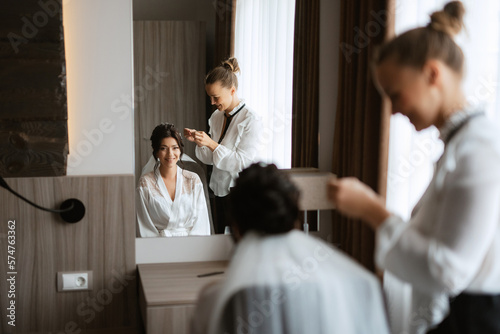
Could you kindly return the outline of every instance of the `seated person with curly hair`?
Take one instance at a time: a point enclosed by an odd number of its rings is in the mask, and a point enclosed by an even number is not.
[[[156,163],[153,171],[145,174],[140,178],[136,196],[137,218],[137,237],[166,237],[196,235],[210,235],[210,223],[205,195],[202,181],[197,174],[180,168],[177,164],[183,153],[183,144],[180,134],[172,124],[165,123],[157,126],[153,131],[151,138],[153,153]]]
[[[389,332],[385,314],[380,285],[376,277],[322,240],[309,236],[298,230],[298,209],[299,191],[286,174],[278,170],[275,165],[254,164],[241,172],[230,195],[232,229],[237,246],[226,273],[225,279],[204,288],[200,294],[192,322],[191,333],[290,333],[374,333],[383,334]]]

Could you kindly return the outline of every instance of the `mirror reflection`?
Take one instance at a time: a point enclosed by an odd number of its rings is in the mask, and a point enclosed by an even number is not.
[[[197,160],[194,150],[196,145],[190,143],[185,145],[186,140],[182,138],[182,128],[188,125],[198,129],[205,129],[206,120],[204,87],[206,38],[204,22],[190,21],[134,21],[134,78],[136,90],[135,131],[136,145],[135,149],[136,163],[135,169],[138,188],[136,196],[137,218],[137,237],[162,237],[200,235],[210,235],[213,231],[207,184],[206,167]],[[175,147],[161,141],[175,141]],[[152,136],[156,130],[160,132],[156,136]],[[168,126],[167,122],[174,126]]]
[[[142,237],[173,237],[198,235],[209,235],[211,229],[206,198],[203,183],[197,173],[181,168],[178,164],[182,155],[184,150],[181,135],[173,125],[166,122],[155,127],[151,136],[151,142],[153,150],[152,163],[148,163],[143,170],[137,189],[136,200],[137,224],[137,236]]]
[[[291,92],[293,44],[293,35],[285,32],[293,30],[294,12],[289,10],[276,12],[269,17],[279,16],[286,24],[278,30],[258,35],[243,35],[239,32],[256,30],[247,25],[255,24],[254,20],[245,19],[243,6],[234,14],[239,25],[233,28],[235,53],[239,59],[224,59],[232,50],[221,51],[214,41],[214,34],[219,32],[216,24],[228,19],[226,14],[235,9],[207,6],[207,2],[189,0],[190,4],[173,6],[173,1],[160,4],[149,1],[134,1],[134,51],[136,99],[135,103],[136,173],[138,183],[147,165],[154,165],[157,158],[153,152],[150,140],[152,129],[164,122],[174,124],[184,140],[184,154],[180,156],[178,165],[181,169],[196,172],[204,186],[210,225],[210,234],[229,232],[227,218],[227,196],[240,170],[254,162],[261,161],[276,163],[279,168],[291,168]],[[165,186],[163,200],[169,202],[169,191],[176,193],[164,183],[159,182],[161,187]],[[158,236],[171,236],[165,230],[165,224],[161,222],[158,226]],[[180,7],[197,9],[189,13]],[[194,229],[194,224],[185,222],[182,228],[186,228],[187,224]],[[181,235],[193,235],[187,230],[183,230]],[[141,229],[138,225],[138,236],[144,236]],[[237,76],[240,64],[244,72]],[[186,164],[190,164],[192,168],[187,170]],[[222,66],[212,67],[215,62]],[[272,6],[268,10],[278,10]],[[262,56],[251,57],[256,53]],[[271,63],[273,70],[268,69]]]

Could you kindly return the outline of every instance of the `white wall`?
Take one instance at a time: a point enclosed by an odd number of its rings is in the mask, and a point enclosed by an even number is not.
[[[128,174],[134,174],[134,135],[132,97],[133,87],[132,16],[132,0],[63,0],[63,13],[66,53],[68,103],[69,153],[67,175]]]

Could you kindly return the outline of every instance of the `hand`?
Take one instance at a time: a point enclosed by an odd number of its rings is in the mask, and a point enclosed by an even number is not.
[[[340,179],[331,179],[327,186],[328,197],[340,212],[350,217],[362,219],[370,224],[374,228],[376,228],[391,215],[385,208],[383,199],[370,188],[355,178],[342,178]]]
[[[205,132],[201,131],[195,131],[194,134],[194,141],[198,146],[203,147],[201,146],[206,146],[213,152],[218,145],[215,141],[210,138]]]
[[[196,132],[196,130],[187,128],[184,128],[184,137],[188,140],[192,142],[195,142],[194,135]]]

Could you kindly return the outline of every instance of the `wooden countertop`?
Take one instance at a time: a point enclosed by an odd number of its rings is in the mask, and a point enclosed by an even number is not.
[[[213,272],[225,271],[229,261],[214,261],[212,262],[195,262],[173,263],[149,264],[142,264],[138,265],[138,270],[140,278],[140,287],[144,295],[145,302],[147,307],[189,304],[194,304],[197,299],[199,291],[208,283],[218,281],[224,278],[225,274],[203,277],[197,277],[197,275]]]

